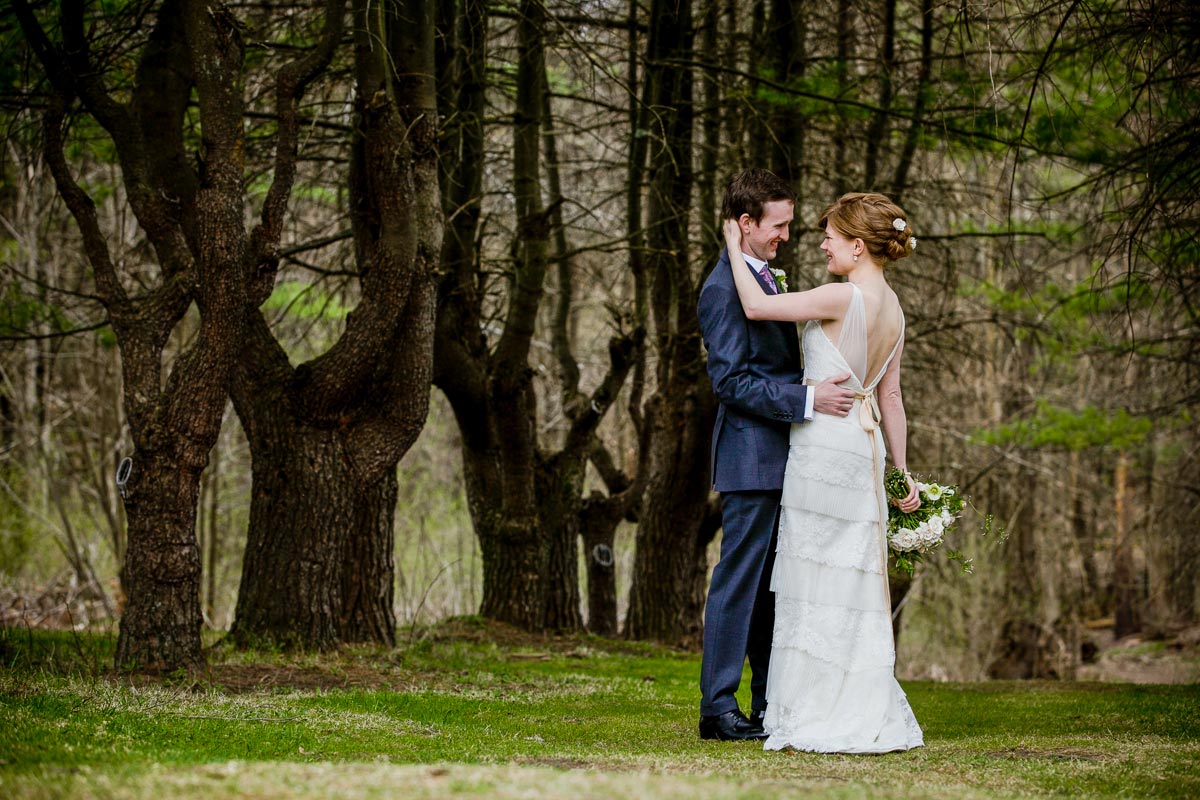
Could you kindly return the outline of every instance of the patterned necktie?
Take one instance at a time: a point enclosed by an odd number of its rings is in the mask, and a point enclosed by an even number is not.
[[[764,265],[757,273],[763,278],[767,285],[767,290],[768,294],[777,294],[778,292],[774,279],[770,272],[768,265]]]

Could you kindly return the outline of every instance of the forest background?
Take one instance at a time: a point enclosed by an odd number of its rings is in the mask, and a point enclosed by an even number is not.
[[[907,312],[904,383],[913,471],[958,486],[974,503],[951,544],[975,560],[973,576],[938,557],[893,580],[901,675],[914,678],[1079,677],[1106,643],[1132,635],[1180,643],[1196,637],[1199,548],[1197,278],[1200,268],[1200,22],[1186,0],[948,3],[925,0],[649,0],[647,4],[456,0],[266,2],[14,0],[0,22],[4,141],[0,211],[0,589],[5,625],[119,626],[118,666],[164,670],[203,664],[202,630],[317,650],[352,642],[394,643],[400,626],[474,613],[540,633],[583,631],[697,647],[708,571],[719,543],[719,499],[709,491],[708,454],[715,410],[695,314],[698,290],[719,252],[718,198],[727,178],[749,165],[774,169],[798,190],[797,222],[778,260],[794,290],[826,281],[814,225],[818,211],[845,190],[881,190],[905,207],[920,247],[889,274]]]

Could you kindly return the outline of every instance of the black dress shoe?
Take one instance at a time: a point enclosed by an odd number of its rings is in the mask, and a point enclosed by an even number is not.
[[[765,713],[765,708],[764,710],[752,711],[749,717],[749,721],[751,725],[761,731],[764,729]]]
[[[757,727],[736,708],[719,715],[700,717],[699,730],[701,739],[730,741],[741,740],[762,740],[767,736],[761,726]]]

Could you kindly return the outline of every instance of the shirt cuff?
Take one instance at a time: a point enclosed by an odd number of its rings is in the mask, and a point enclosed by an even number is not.
[[[807,421],[811,421],[814,415],[815,387],[810,386],[806,388],[805,397],[805,402],[804,419]]]

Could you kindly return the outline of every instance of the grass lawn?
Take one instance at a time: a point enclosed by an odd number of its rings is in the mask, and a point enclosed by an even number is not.
[[[450,797],[545,798],[828,798],[1200,797],[1200,687],[1082,683],[908,683],[904,686],[925,733],[926,748],[881,757],[766,752],[753,743],[701,742],[696,733],[699,656],[594,638],[540,639],[464,618],[430,630],[392,651],[352,650],[321,657],[213,649],[206,675],[157,681],[108,673],[114,641],[111,636],[0,630],[0,798],[437,798]]]

